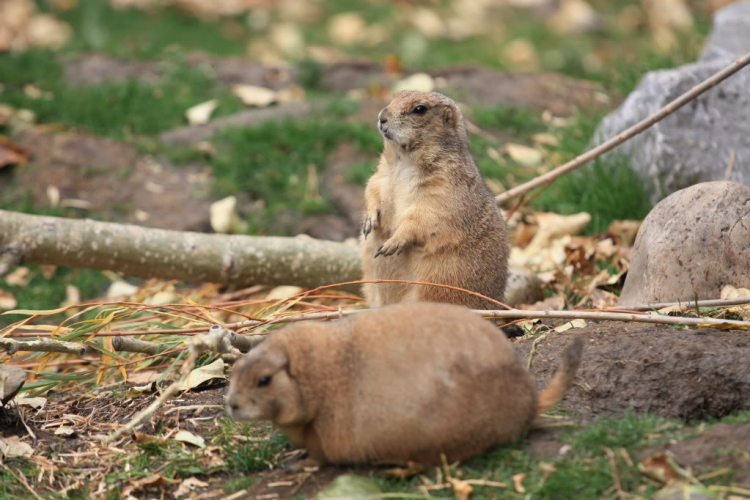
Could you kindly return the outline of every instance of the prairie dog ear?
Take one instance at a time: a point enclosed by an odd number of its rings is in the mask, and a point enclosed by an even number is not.
[[[442,113],[443,119],[445,124],[449,125],[455,128],[458,122],[459,118],[458,111],[454,106],[448,105],[442,105]]]

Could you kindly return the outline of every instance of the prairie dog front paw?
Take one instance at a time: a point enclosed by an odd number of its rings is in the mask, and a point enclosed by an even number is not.
[[[380,220],[381,212],[379,208],[375,210],[367,213],[363,218],[362,232],[366,239],[369,234],[373,231],[377,230],[380,225]]]

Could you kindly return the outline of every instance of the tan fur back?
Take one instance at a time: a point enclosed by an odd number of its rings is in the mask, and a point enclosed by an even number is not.
[[[379,126],[385,138],[384,150],[377,171],[368,182],[365,197],[366,210],[363,227],[362,248],[364,279],[400,279],[445,284],[475,291],[502,302],[507,277],[508,245],[506,224],[469,151],[468,140],[462,114],[453,101],[440,94],[406,91],[398,94],[379,115]],[[364,286],[365,296],[373,307],[407,301],[430,301],[456,303],[479,309],[497,308],[495,304],[469,295],[434,287],[394,284],[379,284]],[[414,113],[418,105],[426,108],[425,113]]]

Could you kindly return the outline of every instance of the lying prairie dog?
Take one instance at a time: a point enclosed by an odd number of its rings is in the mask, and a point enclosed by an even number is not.
[[[320,463],[439,464],[443,452],[449,461],[463,460],[496,445],[512,442],[528,429],[534,418],[558,402],[572,383],[582,355],[582,341],[572,343],[551,383],[538,395],[532,378],[504,334],[488,322],[461,306],[432,303],[412,303],[387,306],[330,322],[307,322],[290,325],[271,334],[269,338],[236,362],[227,395],[228,408],[235,420],[270,420],[287,435],[294,446],[307,449],[311,459]]]

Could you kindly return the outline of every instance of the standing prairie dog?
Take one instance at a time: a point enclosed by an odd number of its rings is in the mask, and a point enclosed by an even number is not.
[[[379,113],[378,126],[384,138],[384,149],[376,173],[369,179],[366,190],[362,242],[364,279],[399,279],[444,284],[468,289],[499,301],[504,299],[509,251],[506,224],[470,153],[466,129],[461,111],[452,100],[438,93],[402,91]],[[407,301],[426,301],[455,303],[478,309],[496,308],[496,304],[467,294],[436,286],[389,284],[364,284],[364,293],[371,306],[375,307]]]
[[[562,365],[547,388],[538,395],[532,377],[517,356],[511,343],[490,323],[461,306],[431,303],[399,304],[362,312],[337,321],[297,323],[278,330],[236,362],[227,395],[228,410],[236,420],[271,420],[297,447],[306,448],[311,459],[321,463],[438,464],[442,452],[450,462],[465,459],[495,445],[512,442],[528,428],[535,417],[558,402],[572,383],[581,358],[582,344],[579,339],[568,348]]]

